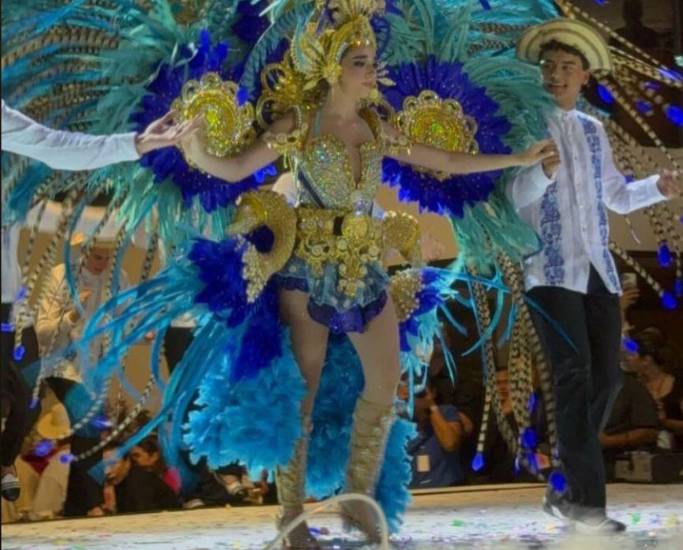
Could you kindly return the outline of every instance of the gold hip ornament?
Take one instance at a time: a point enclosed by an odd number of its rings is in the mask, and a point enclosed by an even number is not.
[[[281,195],[272,191],[254,191],[243,194],[237,207],[233,222],[226,230],[227,234],[239,238],[262,226],[268,227],[273,232],[274,242],[269,252],[259,252],[253,244],[244,241],[247,248],[243,258],[244,265],[242,274],[247,283],[248,302],[251,303],[256,300],[271,277],[282,269],[290,258],[295,245],[297,220],[295,210],[288,205],[285,198]]]

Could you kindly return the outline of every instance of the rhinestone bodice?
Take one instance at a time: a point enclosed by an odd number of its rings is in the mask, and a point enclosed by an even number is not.
[[[363,114],[372,129],[374,139],[361,144],[358,150],[360,157],[360,178],[356,181],[346,144],[338,137],[332,134],[311,135],[308,141],[295,156],[295,165],[300,203],[320,207],[347,210],[361,210],[367,212],[371,207],[381,180],[381,170],[383,154],[381,136],[381,127],[378,117],[375,113],[368,111]]]

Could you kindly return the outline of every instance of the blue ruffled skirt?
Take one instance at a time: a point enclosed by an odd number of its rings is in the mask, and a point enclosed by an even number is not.
[[[312,319],[329,328],[332,333],[338,334],[352,332],[363,332],[368,323],[382,311],[387,301],[387,289],[389,282],[389,277],[381,264],[375,262],[366,264],[367,272],[363,279],[364,287],[358,291],[355,297],[351,298],[338,289],[339,280],[338,267],[332,263],[326,263],[322,277],[314,275],[305,261],[299,257],[293,256],[277,276],[277,282],[280,287],[289,290],[298,290],[309,294],[308,311]]]

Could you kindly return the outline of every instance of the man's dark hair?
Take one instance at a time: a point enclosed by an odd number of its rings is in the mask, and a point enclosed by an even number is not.
[[[587,58],[579,49],[554,39],[541,45],[539,56],[539,60],[542,60],[545,53],[559,51],[565,52],[576,56],[580,58],[584,70],[590,70],[590,64]]]

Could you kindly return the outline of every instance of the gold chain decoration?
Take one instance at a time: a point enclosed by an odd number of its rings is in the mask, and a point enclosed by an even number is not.
[[[524,343],[518,344],[525,348],[525,360],[529,362],[524,366],[527,373],[527,382],[533,389],[532,370],[535,365],[535,370],[543,397],[547,437],[551,450],[551,464],[556,469],[561,467],[557,451],[558,447],[556,417],[555,397],[553,387],[552,369],[547,361],[531,317],[530,311],[525,299],[523,277],[520,264],[515,264],[505,253],[498,254],[498,260],[503,270],[503,280],[510,290],[513,304],[517,307],[518,313],[516,323],[519,327],[518,338],[522,339]],[[529,402],[530,393],[525,399],[517,399],[519,405],[526,407]]]
[[[610,250],[619,257],[643,279],[654,291],[660,298],[665,294],[665,289],[635,260],[627,252],[614,242],[610,241],[609,246]]]

